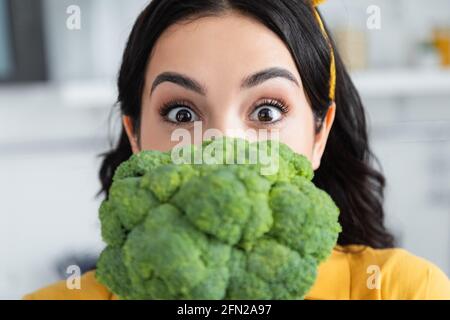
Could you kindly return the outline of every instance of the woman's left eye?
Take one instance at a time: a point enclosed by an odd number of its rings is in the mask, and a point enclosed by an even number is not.
[[[255,121],[257,121],[267,123],[273,123],[278,121],[282,118],[283,114],[283,110],[279,107],[277,106],[267,105],[263,105],[259,107],[258,107],[252,112],[250,116],[250,120]]]

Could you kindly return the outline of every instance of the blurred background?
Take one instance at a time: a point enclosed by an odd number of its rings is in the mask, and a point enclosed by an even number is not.
[[[116,97],[115,81],[126,39],[138,14],[149,0],[0,0],[0,299],[15,299],[66,276],[66,267],[71,264],[78,264],[83,271],[91,267],[102,247],[97,211],[101,199],[95,197],[100,186],[98,181],[99,153],[107,150],[119,127],[119,115],[112,110]],[[398,245],[433,262],[450,276],[450,0],[329,0],[321,9],[364,101],[368,113],[373,148],[380,160],[387,178],[386,203],[387,224],[397,237]],[[75,14],[80,16],[80,24],[70,19]]]

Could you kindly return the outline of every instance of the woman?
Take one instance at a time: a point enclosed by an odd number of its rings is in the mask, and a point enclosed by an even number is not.
[[[176,144],[170,137],[176,127],[193,131],[195,121],[201,121],[204,130],[213,128],[221,131],[257,129],[277,130],[281,140],[297,152],[306,155],[313,165],[315,172],[314,183],[330,194],[340,209],[340,222],[343,229],[333,254],[320,266],[316,282],[306,297],[308,299],[450,299],[450,285],[447,276],[435,265],[402,249],[394,248],[394,240],[383,224],[383,193],[385,181],[383,175],[373,167],[374,157],[369,148],[364,110],[359,96],[315,7],[318,1],[304,0],[153,0],[137,19],[126,46],[118,81],[119,101],[123,122],[122,134],[116,147],[105,154],[100,173],[103,193],[107,196],[115,169],[133,153],[148,149],[167,150]],[[63,281],[26,296],[25,299],[113,299],[118,298],[95,280],[95,271],[91,271],[81,277],[81,290],[68,290]]]

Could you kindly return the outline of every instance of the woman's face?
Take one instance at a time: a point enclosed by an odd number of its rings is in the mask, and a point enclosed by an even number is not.
[[[257,137],[248,134],[263,129],[269,134],[277,132],[279,140],[290,146],[293,150],[306,156],[312,162],[314,169],[318,168],[325,145],[334,117],[334,104],[329,110],[321,130],[317,133],[315,129],[313,113],[304,92],[300,76],[290,52],[283,42],[269,29],[252,19],[235,13],[217,17],[205,17],[186,23],[173,25],[162,34],[152,52],[146,72],[145,85],[142,96],[142,107],[140,137],[140,145],[134,135],[129,117],[124,117],[123,121],[132,145],[133,152],[150,149],[166,151],[179,144],[179,140],[172,139],[172,134],[175,129],[181,128],[192,134],[194,140],[194,122],[201,121],[201,132],[205,133],[209,129],[216,129],[218,134],[245,138],[251,140],[269,138],[263,135]]]

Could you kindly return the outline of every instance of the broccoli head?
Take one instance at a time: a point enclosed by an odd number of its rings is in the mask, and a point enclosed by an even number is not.
[[[312,184],[313,170],[307,158],[292,151],[287,145],[268,140],[256,142],[235,138],[222,137],[218,139],[204,141],[201,145],[190,145],[163,152],[151,150],[135,154],[117,168],[108,198],[102,202],[99,212],[103,240],[108,244],[99,257],[96,273],[96,278],[121,299],[303,299],[315,281],[318,265],[331,254],[341,228],[338,222],[339,211],[330,196]]]

